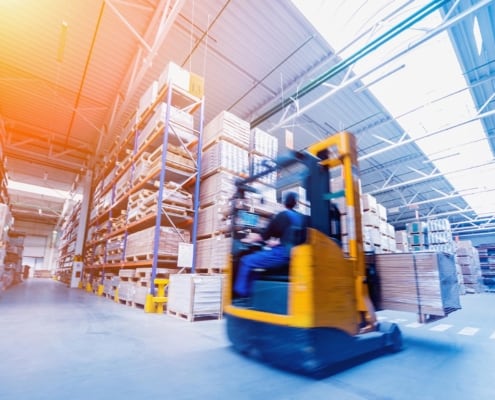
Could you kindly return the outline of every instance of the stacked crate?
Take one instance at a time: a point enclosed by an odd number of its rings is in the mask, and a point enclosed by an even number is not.
[[[205,127],[203,135],[203,149],[200,175],[201,179],[198,216],[198,238],[196,248],[196,269],[224,269],[227,257],[230,252],[230,246],[225,244],[230,243],[229,233],[230,227],[229,215],[230,201],[236,190],[235,180],[242,176],[246,176],[249,170],[249,155],[248,151],[250,134],[249,123],[231,113],[224,111],[208,123]],[[222,246],[216,247],[221,242]],[[215,257],[210,257],[214,253]]]
[[[428,249],[437,251],[441,251],[451,253],[455,253],[455,246],[449,221],[446,219],[436,219],[432,220],[427,220],[427,239]]]

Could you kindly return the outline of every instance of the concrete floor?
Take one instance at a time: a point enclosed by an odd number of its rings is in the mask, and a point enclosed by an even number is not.
[[[400,325],[404,338],[404,349],[398,353],[385,355],[320,380],[295,375],[274,369],[243,357],[232,350],[225,336],[224,320],[190,322],[164,315],[150,315],[141,310],[122,305],[77,289],[69,289],[53,280],[31,279],[2,293],[0,299],[0,399],[36,400],[49,399],[164,399],[274,399],[397,400],[462,399],[495,400],[494,364],[495,360],[495,295],[486,293],[461,297],[463,309],[442,320],[426,325],[418,325],[413,314],[393,312],[379,312],[379,319],[396,321]]]

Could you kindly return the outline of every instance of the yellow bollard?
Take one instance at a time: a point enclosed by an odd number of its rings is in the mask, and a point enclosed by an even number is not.
[[[101,284],[98,285],[97,294],[98,296],[102,296],[104,291],[104,286]]]
[[[91,294],[92,290],[92,286],[91,283],[88,282],[86,285],[86,292],[90,292]]]
[[[153,281],[157,286],[157,291],[156,296],[150,295],[152,294],[147,294],[144,309],[145,312],[150,313],[164,313],[164,305],[168,299],[165,295],[165,288],[169,281],[168,279],[158,278]]]
[[[154,303],[153,300],[153,295],[148,293],[146,296],[146,299],[144,307],[144,311],[147,313],[154,313],[156,312],[156,308]]]
[[[155,279],[155,283],[158,287],[157,292],[157,296],[153,299],[156,304],[156,313],[158,313],[163,314],[164,310],[164,303],[166,303],[168,299],[165,295],[165,288],[169,281],[168,279],[158,278],[160,279]]]

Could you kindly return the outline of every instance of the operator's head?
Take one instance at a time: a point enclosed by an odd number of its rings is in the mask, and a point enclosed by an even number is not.
[[[286,208],[291,209],[293,209],[296,205],[298,201],[298,197],[297,193],[293,192],[287,192],[284,199],[284,204]]]

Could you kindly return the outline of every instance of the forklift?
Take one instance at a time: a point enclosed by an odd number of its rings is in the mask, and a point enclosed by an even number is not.
[[[354,135],[347,132],[340,132],[312,145],[302,151],[293,151],[267,164],[264,170],[236,182],[237,190],[232,200],[232,248],[227,267],[227,288],[224,298],[227,334],[235,350],[250,357],[279,368],[311,376],[316,376],[348,367],[379,354],[398,351],[402,346],[402,336],[399,328],[395,323],[378,322],[370,295],[376,288],[373,271],[367,268],[362,235],[357,153]],[[304,242],[292,248],[289,265],[280,271],[256,271],[248,304],[237,305],[233,289],[240,258],[254,251],[259,251],[259,247],[242,241],[249,232],[259,232],[266,223],[267,216],[247,200],[257,191],[255,183],[264,176],[273,172],[277,173],[277,190],[298,186],[305,190],[307,207],[307,223]],[[337,173],[344,182],[343,190],[331,193],[330,179]],[[342,244],[340,229],[341,212],[345,215],[348,233],[345,249]],[[340,212],[333,201],[340,197],[345,209]]]

